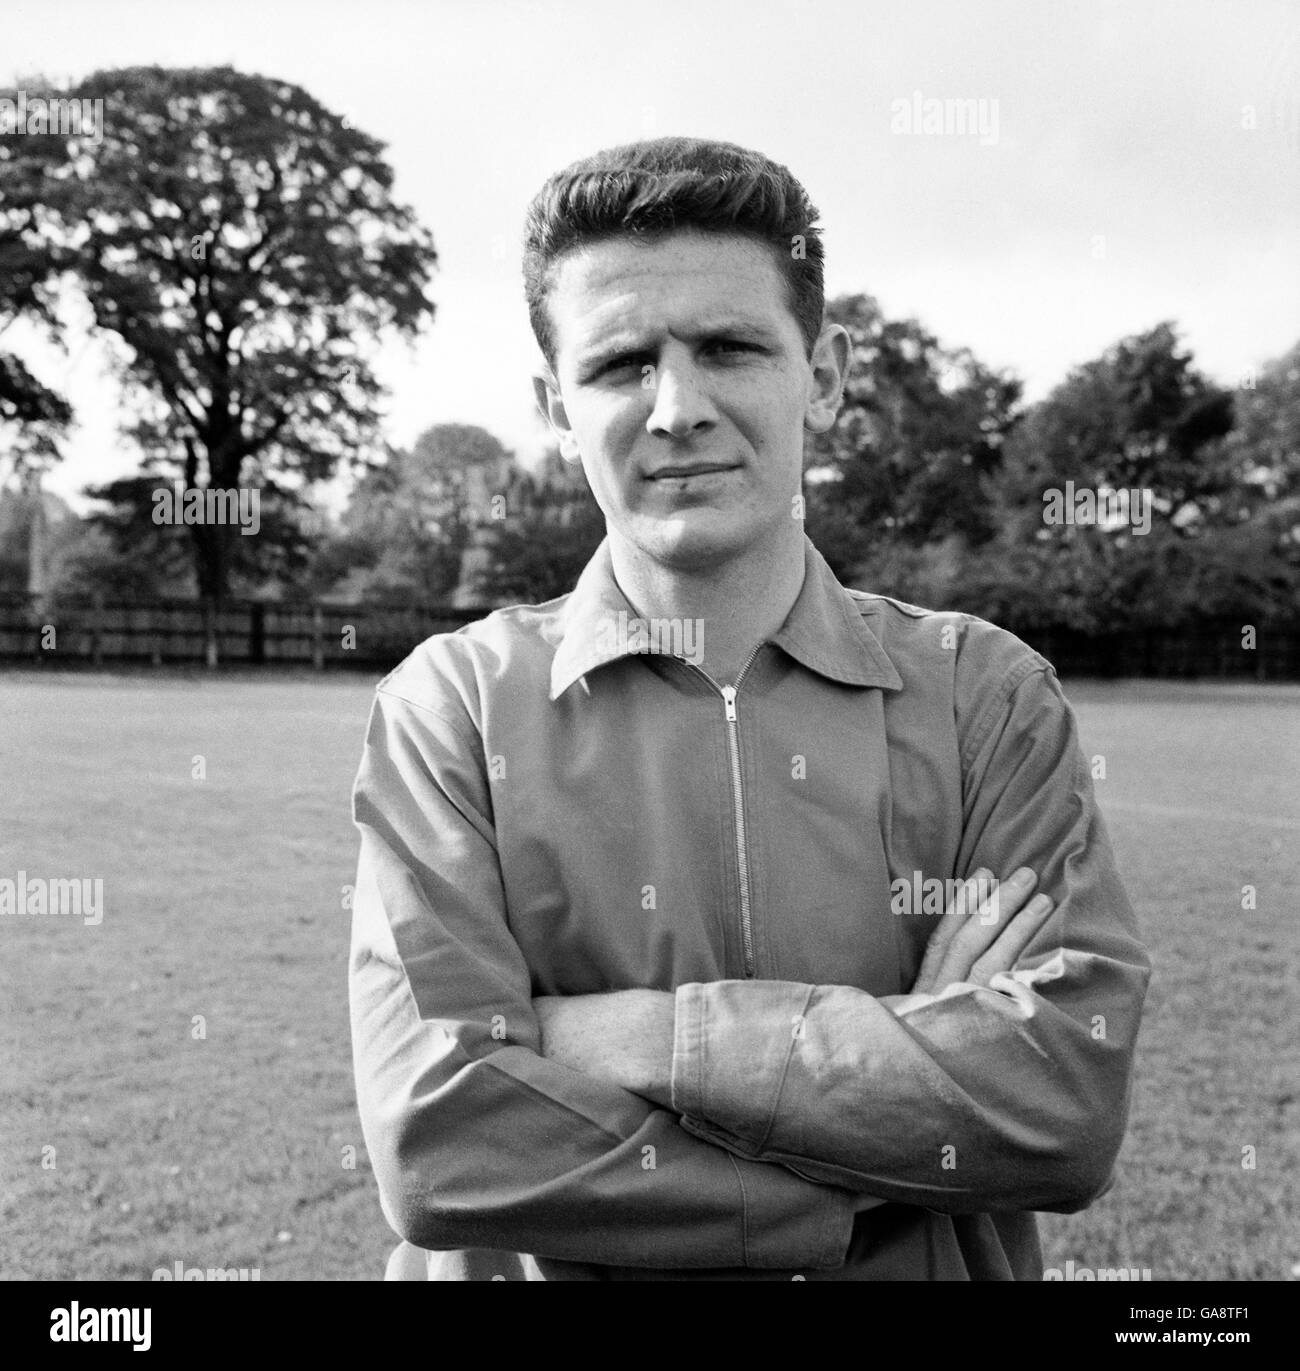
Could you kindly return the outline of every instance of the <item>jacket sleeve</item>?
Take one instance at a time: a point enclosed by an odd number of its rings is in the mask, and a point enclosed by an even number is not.
[[[1047,664],[1025,672],[968,742],[963,767],[963,833],[957,871],[967,875],[982,866],[1003,877],[1022,864],[1034,870],[1057,907],[1013,968],[986,987],[961,982],[892,1010],[859,988],[761,981],[679,986],[672,1097],[686,1128],[747,1158],[782,1162],[804,1174],[892,1200],[950,1213],[1028,1209],[1070,1212],[1084,1207],[1107,1188],[1127,1121],[1131,1062],[1150,969],[1093,795],[1090,774],[1079,749],[1073,715]]]
[[[353,796],[361,843],[353,910],[350,993],[355,1073],[363,1131],[387,1219],[402,1238],[424,1249],[489,1248],[563,1260],[651,1267],[839,1267],[851,1240],[855,1198],[848,1190],[814,1183],[782,1167],[751,1162],[683,1130],[675,1114],[541,1056],[528,967],[509,930],[481,743],[472,722],[398,698],[380,687]]]

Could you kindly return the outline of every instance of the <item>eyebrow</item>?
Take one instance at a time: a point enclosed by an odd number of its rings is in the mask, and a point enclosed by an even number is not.
[[[687,336],[697,341],[726,336],[738,337],[747,341],[775,345],[777,337],[766,324],[738,319],[722,319],[707,324]],[[647,351],[652,345],[641,335],[616,335],[607,341],[596,342],[579,353],[578,366],[587,368],[615,357]]]

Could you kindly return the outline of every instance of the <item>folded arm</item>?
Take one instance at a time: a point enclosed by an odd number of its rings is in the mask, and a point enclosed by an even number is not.
[[[813,1183],[779,1166],[757,1164],[684,1130],[677,1115],[635,1094],[541,1056],[541,1024],[531,1001],[529,969],[508,928],[481,745],[467,724],[380,691],[353,799],[362,846],[355,897],[350,982],[355,1068],[363,1129],[388,1220],[407,1241],[427,1249],[481,1247],[574,1261],[664,1267],[834,1267],[842,1264],[851,1234],[856,1198],[846,1190]]]
[[[1077,1210],[1106,1190],[1126,1124],[1131,1063],[1150,966],[1119,878],[1078,743],[1073,716],[1050,672],[1035,671],[1020,683],[984,733],[970,741],[964,763],[964,833],[957,871],[1032,869],[1053,906],[1008,971],[884,1001],[852,987],[733,981],[678,988],[672,1099],[689,1130],[751,1158],[782,1162],[805,1174],[889,1199],[953,1213],[1004,1209]]]
[[[649,992],[540,1002],[549,1052],[581,1069],[674,1106],[688,1130],[748,1158],[775,1162],[871,1196],[954,1213],[1003,1209],[1078,1209],[1105,1189],[1126,1122],[1130,1063],[1149,969],[1078,748],[1073,718],[1053,678],[1035,672],[1016,689],[999,719],[972,743],[965,771],[965,836],[958,869],[1006,871],[1019,864],[1042,875],[1037,897],[1003,886],[998,902],[956,906],[934,931],[912,994],[877,998],[857,989],[759,980],[684,985],[676,992],[672,1053],[663,1035],[666,1006]],[[622,1033],[590,1031],[603,1019]]]

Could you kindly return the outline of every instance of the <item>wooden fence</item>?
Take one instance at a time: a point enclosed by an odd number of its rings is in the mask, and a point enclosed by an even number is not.
[[[452,631],[490,612],[489,608],[395,607],[309,603],[229,601],[211,616],[204,605],[195,601],[118,602],[102,599],[39,607],[28,598],[0,598],[0,662],[41,662],[100,666],[108,663],[167,664],[205,664],[210,627],[214,631],[218,660],[222,665],[391,668],[430,633]]]
[[[213,627],[222,665],[391,668],[429,634],[451,631],[490,612],[490,607],[464,608],[232,601],[216,613]],[[195,601],[117,602],[102,598],[41,608],[28,597],[0,597],[0,663],[102,664],[202,664],[207,660],[208,622],[206,607]],[[1256,624],[1254,647],[1244,647],[1242,623],[1205,621],[1192,630],[1143,630],[1093,638],[1064,628],[1023,632],[1023,639],[1053,662],[1062,676],[1244,679],[1264,681],[1300,681],[1300,622]]]
[[[1267,681],[1300,681],[1300,621],[1254,624],[1253,645],[1247,647],[1242,621],[1204,621],[1192,628],[1139,630],[1094,637],[1069,629],[1026,630],[1018,636],[1052,662],[1062,677],[1210,678]]]

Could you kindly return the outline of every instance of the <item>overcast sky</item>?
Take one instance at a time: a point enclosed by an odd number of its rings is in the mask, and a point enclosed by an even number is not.
[[[892,316],[916,316],[946,343],[969,345],[985,362],[1017,371],[1034,399],[1118,338],[1172,317],[1209,373],[1229,384],[1300,337],[1300,5],[1263,0],[672,0],[622,5],[603,0],[367,0],[363,3],[223,0],[221,4],[5,0],[0,82],[40,73],[78,80],[99,67],[229,65],[297,83],[388,145],[398,192],[433,231],[443,264],[431,287],[439,315],[421,343],[386,354],[391,437],[404,443],[435,421],[481,423],[526,456],[541,444],[528,381],[535,355],[522,300],[517,248],[525,205],[552,169],[593,150],[646,135],[709,135],[752,146],[787,164],[808,188],[826,224],[828,294],[869,291]],[[67,358],[32,347],[12,328],[5,338],[76,404],[80,420],[63,469],[47,483],[62,494],[134,469],[134,458],[116,437],[115,395],[94,342],[76,343]],[[983,100],[984,135],[900,133],[897,100]]]

